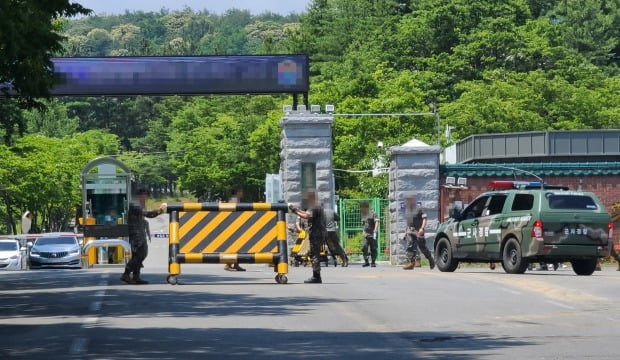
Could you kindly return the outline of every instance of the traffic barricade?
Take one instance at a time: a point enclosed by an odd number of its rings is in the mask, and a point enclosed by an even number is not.
[[[125,264],[131,257],[131,248],[130,244],[126,241],[122,239],[95,239],[85,243],[82,249],[83,258],[85,257],[87,258],[82,260],[84,265],[85,263],[87,268],[92,266],[88,261],[89,255],[93,249],[106,247],[112,247],[116,249],[120,249],[123,253],[123,260]]]
[[[283,203],[171,203],[166,207],[170,217],[169,230],[169,274],[166,282],[177,285],[182,263],[230,264],[237,263],[258,263],[273,264],[277,283],[287,284],[288,262],[287,236],[285,218],[288,207]]]
[[[84,233],[83,262],[87,268],[91,268],[96,264],[108,264],[107,252],[109,248],[114,249],[112,258],[116,259],[115,264],[125,265],[131,257],[131,247],[127,240],[129,233],[129,226],[122,223],[122,219],[119,218],[117,224],[96,224],[93,218],[86,218],[87,222],[83,228]],[[99,250],[99,262],[96,255]],[[101,256],[102,252],[106,254],[104,257]]]

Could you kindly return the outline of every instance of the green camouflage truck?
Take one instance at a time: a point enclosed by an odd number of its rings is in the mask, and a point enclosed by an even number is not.
[[[490,186],[493,190],[480,195],[461,211],[453,213],[451,218],[439,226],[434,243],[435,259],[439,270],[445,272],[454,272],[461,262],[500,262],[507,273],[521,274],[526,271],[529,263],[536,262],[554,263],[563,262],[570,262],[575,273],[579,275],[591,275],[595,270],[599,258],[609,256],[613,228],[610,215],[594,193],[579,191],[570,191],[566,188],[546,185],[539,183],[504,181],[491,181]]]

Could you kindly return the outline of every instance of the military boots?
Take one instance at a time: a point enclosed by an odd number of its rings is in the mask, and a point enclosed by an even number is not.
[[[141,279],[139,274],[134,274],[133,278],[132,279],[134,284],[142,285],[150,283],[149,282],[142,279]]]
[[[308,279],[304,281],[304,283],[311,284],[313,283],[318,284],[322,283],[322,281],[320,273],[316,272],[313,271],[313,276]]]

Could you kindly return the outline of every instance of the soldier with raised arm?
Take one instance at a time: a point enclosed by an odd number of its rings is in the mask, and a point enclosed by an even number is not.
[[[292,204],[289,204],[289,208],[297,215],[302,218],[308,220],[309,226],[310,253],[312,257],[312,265],[313,273],[312,277],[304,281],[306,283],[322,283],[320,261],[321,246],[325,243],[326,235],[326,220],[323,207],[318,204],[315,193],[308,193],[307,197],[308,203],[308,209],[304,211],[296,207]]]
[[[148,282],[140,278],[141,269],[148,252],[146,225],[147,220],[145,218],[153,218],[165,212],[166,204],[162,204],[158,210],[146,211],[146,202],[150,194],[148,189],[144,188],[139,188],[136,194],[136,198],[130,203],[128,212],[127,221],[129,229],[129,242],[131,246],[132,256],[130,260],[126,265],[124,274],[121,276],[121,280],[129,284],[147,284]]]

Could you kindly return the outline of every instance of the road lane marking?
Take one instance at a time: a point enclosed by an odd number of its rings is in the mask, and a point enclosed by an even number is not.
[[[88,339],[85,337],[79,337],[74,339],[70,347],[69,352],[70,356],[77,356],[84,355],[87,351]],[[106,292],[106,289],[96,291],[93,295],[94,299],[89,305],[89,311],[96,314],[101,310]],[[94,328],[99,320],[99,316],[95,315],[84,318],[81,327],[82,330]],[[101,287],[105,287],[108,285],[108,281],[110,274],[102,274],[98,286]]]
[[[71,345],[69,351],[70,355],[81,355],[85,353],[87,348],[88,341],[85,337],[81,337],[74,339],[74,340]]]
[[[101,309],[103,302],[103,300],[101,300],[97,299],[92,302],[89,307],[90,312],[99,312]],[[109,274],[104,274],[102,275],[101,276],[101,280],[99,284],[99,286],[104,287],[108,285],[108,283],[107,279],[109,278]],[[105,297],[106,291],[107,290],[103,289],[95,292],[93,296],[96,298],[101,298]]]
[[[546,300],[546,302],[552,305],[556,306],[570,310],[574,310],[576,309],[575,307],[564,304],[551,300]]]
[[[89,310],[92,312],[98,312],[100,311],[102,306],[102,302],[100,301],[95,301],[90,304]]]
[[[83,325],[90,325],[96,323],[98,321],[98,317],[88,317],[83,320]]]
[[[83,329],[87,329],[95,327],[99,319],[98,317],[87,317],[89,318],[85,318],[81,327]]]
[[[522,295],[522,293],[518,291],[509,289],[507,288],[499,287],[498,289],[505,292],[515,295]]]

